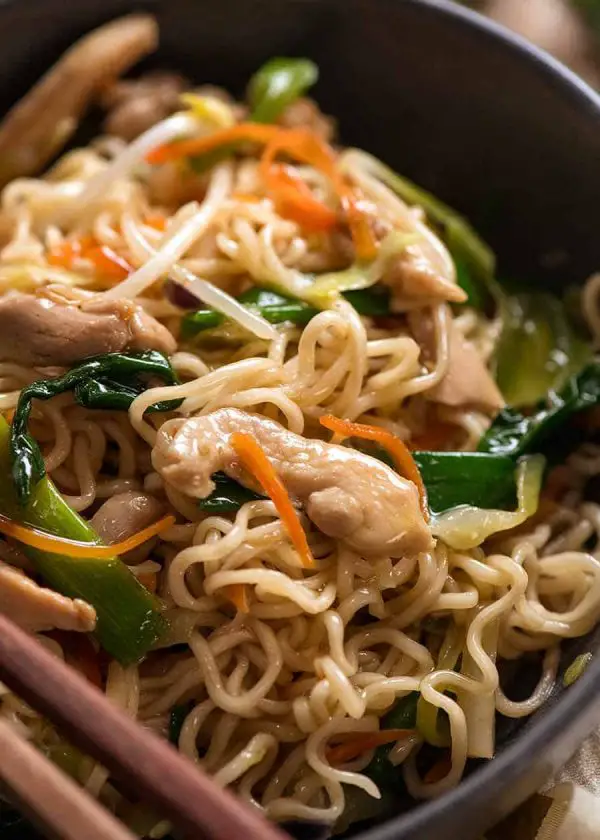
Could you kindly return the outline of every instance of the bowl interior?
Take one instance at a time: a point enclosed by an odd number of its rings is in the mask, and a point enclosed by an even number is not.
[[[466,214],[499,255],[500,274],[556,288],[581,281],[600,266],[600,245],[596,215],[600,200],[600,106],[592,94],[566,71],[488,29],[471,25],[462,12],[450,12],[443,0],[226,0],[156,0],[141,4],[119,0],[93,0],[69,5],[60,0],[18,0],[0,7],[5,38],[0,56],[0,110],[5,110],[76,37],[99,23],[138,7],[155,11],[161,23],[161,49],[153,64],[183,71],[195,81],[221,84],[239,93],[256,66],[272,55],[309,55],[320,65],[321,77],[315,93],[323,108],[338,118],[344,144],[362,146]],[[508,745],[527,723],[511,721],[500,728],[500,747]],[[563,656],[568,663],[578,651],[597,648],[596,634],[570,645]],[[413,837],[412,831],[399,825],[385,837]],[[479,830],[476,824],[461,835],[465,840]],[[534,679],[532,668],[518,683]]]

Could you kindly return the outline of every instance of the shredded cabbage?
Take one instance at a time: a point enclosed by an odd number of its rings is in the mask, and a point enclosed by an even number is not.
[[[518,465],[516,476],[518,507],[514,512],[490,509],[483,509],[466,505],[456,507],[432,518],[431,525],[433,535],[441,539],[454,550],[465,550],[479,546],[492,534],[513,528],[523,523],[537,511],[545,463],[545,457],[538,455],[522,458]]]

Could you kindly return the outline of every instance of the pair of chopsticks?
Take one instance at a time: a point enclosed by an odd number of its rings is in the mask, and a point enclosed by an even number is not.
[[[211,779],[168,744],[127,717],[75,671],[54,656],[6,617],[0,614],[0,681],[61,729],[70,742],[105,766],[127,794],[147,802],[191,840],[290,840],[287,835],[229,792],[218,787]],[[30,744],[8,722],[0,720],[0,780],[21,808],[48,836],[68,840],[134,840],[133,834]]]

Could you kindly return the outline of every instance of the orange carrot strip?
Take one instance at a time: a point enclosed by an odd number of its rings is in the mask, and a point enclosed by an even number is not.
[[[69,269],[73,269],[76,259],[87,259],[91,261],[99,272],[111,278],[122,280],[133,271],[133,267],[122,257],[111,248],[105,245],[100,245],[92,236],[87,235],[66,241],[49,252],[47,259],[49,264]]]
[[[387,450],[392,456],[399,473],[414,483],[418,490],[421,508],[424,518],[428,522],[429,514],[426,490],[418,467],[405,443],[388,431],[379,427],[347,421],[331,415],[326,415],[320,418],[321,425],[330,430],[346,437],[355,437],[377,442]]]
[[[273,163],[278,151],[287,149],[287,145],[282,146],[281,142],[276,137],[266,148],[261,161],[261,175],[279,213],[283,216],[295,221],[307,230],[313,232],[330,230],[338,224],[338,218],[336,213],[321,202],[314,198],[310,189],[302,179],[294,175],[287,167]]]
[[[280,127],[273,125],[253,123],[241,123],[205,136],[186,140],[176,141],[156,148],[147,153],[146,160],[152,164],[158,164],[182,158],[202,155],[229,143],[239,141],[250,141],[265,144],[282,131]]]
[[[247,614],[250,608],[249,604],[247,588],[246,584],[233,584],[224,588],[224,594],[234,605],[238,610],[240,612]]]
[[[330,179],[339,198],[348,220],[358,259],[372,260],[377,253],[377,244],[368,219],[364,202],[339,171],[333,149],[313,133],[305,129],[283,129],[277,126],[252,123],[242,123],[213,133],[208,136],[175,142],[155,148],[147,156],[147,162],[157,164],[185,157],[201,155],[232,142],[249,141],[267,145],[261,166],[264,175],[278,152],[315,167]]]
[[[350,734],[349,738],[341,743],[327,748],[325,755],[329,764],[334,765],[344,764],[379,746],[395,742],[413,735],[415,730],[406,729],[391,729],[372,732]]]
[[[245,469],[256,479],[273,502],[286,529],[290,538],[299,554],[304,568],[313,568],[314,560],[303,528],[285,487],[275,471],[264,451],[253,437],[247,434],[236,432],[229,437],[231,444]]]
[[[100,273],[108,277],[116,280],[120,280],[124,279],[133,271],[133,267],[122,257],[109,247],[105,245],[97,245],[83,250],[82,253],[83,258],[89,259]]]
[[[376,255],[377,245],[361,201],[339,171],[333,149],[313,133],[303,129],[282,131],[272,139],[262,158],[261,171],[264,179],[267,166],[274,160],[277,153],[284,153],[319,170],[330,179],[339,198],[348,220],[358,259],[371,260]]]
[[[157,230],[162,231],[166,230],[167,224],[167,218],[163,215],[159,213],[155,213],[153,214],[149,214],[145,219],[145,224]]]
[[[22,543],[46,552],[79,558],[100,559],[107,559],[127,553],[172,526],[175,522],[175,517],[170,515],[164,517],[141,531],[122,541],[108,546],[92,544],[68,539],[42,531],[29,525],[22,525],[15,522],[5,515],[0,514],[0,532]]]

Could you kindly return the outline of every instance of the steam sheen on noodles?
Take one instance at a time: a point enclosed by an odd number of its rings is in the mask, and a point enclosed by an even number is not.
[[[113,498],[128,493],[148,495],[177,521],[125,559],[134,575],[157,592],[168,620],[168,630],[139,665],[110,661],[100,683],[107,696],[143,725],[166,736],[175,710],[180,714],[177,746],[189,759],[275,820],[305,819],[335,824],[359,789],[375,800],[383,794],[369,772],[384,715],[418,691],[418,721],[393,743],[388,759],[416,800],[436,796],[459,783],[469,757],[491,758],[495,752],[494,713],[518,719],[544,704],[556,680],[560,641],[587,634],[600,617],[600,506],[584,497],[587,482],[600,472],[600,447],[590,442],[560,465],[560,491],[544,491],[536,513],[519,526],[462,549],[437,538],[418,551],[362,551],[316,526],[299,490],[288,487],[315,563],[306,569],[275,504],[256,479],[236,466],[238,480],[261,493],[228,512],[205,512],[184,481],[171,483],[157,456],[166,424],[193,418],[218,418],[222,409],[277,423],[295,436],[360,448],[358,439],[327,430],[319,422],[326,414],[381,429],[417,450],[474,451],[504,402],[490,372],[502,329],[499,315],[463,302],[452,257],[425,207],[404,200],[374,169],[366,153],[336,148],[332,154],[340,176],[361,198],[379,251],[353,288],[385,288],[392,298],[387,315],[364,315],[338,291],[315,305],[314,286],[350,272],[363,269],[331,179],[321,167],[284,151],[285,169],[299,193],[337,215],[335,227],[313,231],[265,185],[261,145],[246,141],[206,168],[189,168],[184,157],[151,164],[153,151],[186,138],[203,138],[250,119],[239,106],[215,92],[200,96],[201,107],[163,117],[130,143],[108,135],[63,155],[45,175],[12,178],[1,195],[0,290],[6,301],[18,293],[40,298],[60,292],[78,303],[129,301],[168,329],[174,339],[170,362],[180,384],[151,383],[125,411],[86,409],[68,392],[34,405],[29,430],[42,449],[46,470],[71,508],[90,520]],[[169,828],[125,802],[105,770],[82,758],[74,773],[89,791],[100,797],[144,835],[163,836]],[[10,419],[27,384],[64,373],[66,364],[27,364],[18,352],[0,363],[0,410]],[[244,307],[237,298],[256,285],[314,305],[317,313],[303,323],[269,321],[259,307]],[[539,682],[529,698],[512,699],[499,684],[499,669],[536,651],[542,654]],[[32,739],[53,756],[62,743],[59,735],[9,691],[0,696],[1,715],[25,723]],[[225,316],[219,325],[186,339],[180,325],[195,297],[195,309],[211,308]],[[121,276],[109,276],[84,250],[67,249],[87,237],[128,266]],[[582,293],[591,332],[600,341],[597,274]],[[328,137],[329,121],[304,99],[303,130]],[[37,633],[57,656],[73,661],[68,633]],[[35,572],[15,543],[1,542],[1,562]],[[423,766],[420,756],[427,740],[440,750],[436,773]],[[294,126],[291,103],[278,117],[281,127]],[[146,411],[164,400],[180,401],[170,412]],[[336,746],[366,744],[338,761]],[[231,603],[235,591],[245,593],[246,609]],[[435,532],[435,517],[422,529]]]

